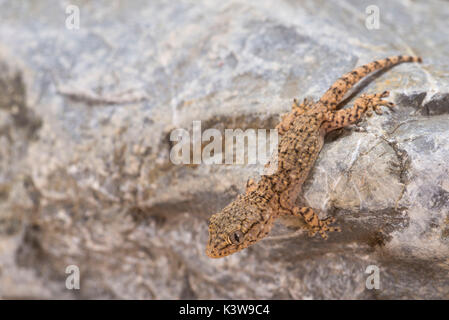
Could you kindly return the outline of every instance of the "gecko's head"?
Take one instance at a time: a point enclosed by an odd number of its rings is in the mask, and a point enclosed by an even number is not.
[[[209,227],[209,238],[206,250],[206,254],[212,258],[218,258],[226,256],[241,250],[256,242],[267,234],[271,226],[271,220],[268,219],[266,213],[261,211],[257,206],[250,204],[242,195],[226,207],[220,212],[215,214],[210,218]],[[266,223],[264,222],[270,220]]]

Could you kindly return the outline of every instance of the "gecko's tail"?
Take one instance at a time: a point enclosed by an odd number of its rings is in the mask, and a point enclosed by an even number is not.
[[[382,69],[404,62],[422,62],[422,57],[404,56],[399,55],[380,60],[375,61],[359,67],[345,74],[334,83],[325,93],[319,101],[330,110],[335,110],[338,104],[346,93],[361,79],[365,76],[374,71]]]

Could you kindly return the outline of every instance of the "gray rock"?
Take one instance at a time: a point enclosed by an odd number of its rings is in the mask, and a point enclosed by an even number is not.
[[[66,29],[66,5],[40,1],[25,3],[0,1],[0,298],[46,298],[207,299],[211,298],[290,299],[360,299],[449,298],[449,66],[446,59],[449,51],[449,7],[442,1],[411,2],[371,1],[314,1],[251,2],[239,1],[192,2],[138,1],[98,1],[80,4],[80,29]],[[334,215],[344,232],[330,235],[329,239],[310,238],[298,227],[302,222],[286,218],[278,222],[269,237],[240,253],[218,260],[209,259],[204,253],[209,215],[218,211],[243,190],[247,179],[258,175],[253,166],[205,165],[174,165],[170,160],[170,132],[176,128],[191,128],[193,120],[202,120],[202,128],[274,128],[281,113],[289,110],[292,98],[318,97],[343,73],[372,60],[398,54],[422,55],[424,64],[404,64],[369,78],[355,89],[358,94],[390,90],[398,107],[329,136],[299,200],[321,211],[323,216]],[[66,267],[78,265],[81,275],[81,290],[66,290]],[[380,28],[376,31],[365,28],[366,7],[374,4],[380,9]],[[380,289],[366,289],[367,267],[374,264],[380,271]]]

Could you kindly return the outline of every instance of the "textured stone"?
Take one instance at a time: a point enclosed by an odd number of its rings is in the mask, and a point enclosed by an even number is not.
[[[338,1],[180,1],[176,2],[154,1],[80,2],[80,30],[68,30],[65,25],[67,3],[0,1],[0,298],[107,298],[172,299],[185,298],[324,299],[358,299],[449,298],[449,67],[446,60],[449,49],[449,7],[444,2]],[[193,120],[202,120],[202,128],[275,128],[280,114],[289,110],[292,98],[318,97],[342,74],[358,65],[395,54],[421,55],[424,64],[404,64],[369,78],[354,90],[359,94],[390,90],[397,108],[329,136],[299,200],[336,218],[344,232],[330,235],[330,239],[309,238],[292,218],[279,221],[268,238],[237,254],[216,261],[205,256],[208,218],[242,191],[248,178],[258,176],[252,166],[204,165],[175,166],[169,159],[171,129],[191,128]],[[81,290],[72,292],[65,288],[66,266],[76,264],[81,270]],[[375,4],[380,10],[380,30],[368,30],[365,26],[365,7]],[[366,290],[367,266],[376,264],[380,269],[380,290]]]

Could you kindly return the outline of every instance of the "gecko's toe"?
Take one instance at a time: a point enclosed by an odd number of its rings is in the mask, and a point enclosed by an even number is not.
[[[377,106],[374,108],[374,112],[378,115],[382,115],[383,113],[383,112],[379,106]]]
[[[321,237],[325,240],[329,239],[328,238],[328,236],[326,232],[320,232]]]
[[[386,90],[387,91],[385,91],[379,96],[382,98],[388,97],[390,93],[390,92]]]
[[[326,239],[327,239],[327,232],[341,232],[341,228],[336,226],[328,226],[331,224],[335,223],[336,219],[333,217],[329,217],[323,220],[322,219],[322,223],[320,231],[321,236]],[[323,237],[323,235],[324,233],[325,237]]]
[[[330,227],[329,230],[329,232],[341,232],[341,228],[339,227]]]
[[[323,220],[323,221],[325,225],[328,225],[333,223],[337,220],[333,217],[329,217]]]
[[[309,238],[310,237],[314,237],[315,235],[318,231],[313,229],[310,229],[308,233]]]

